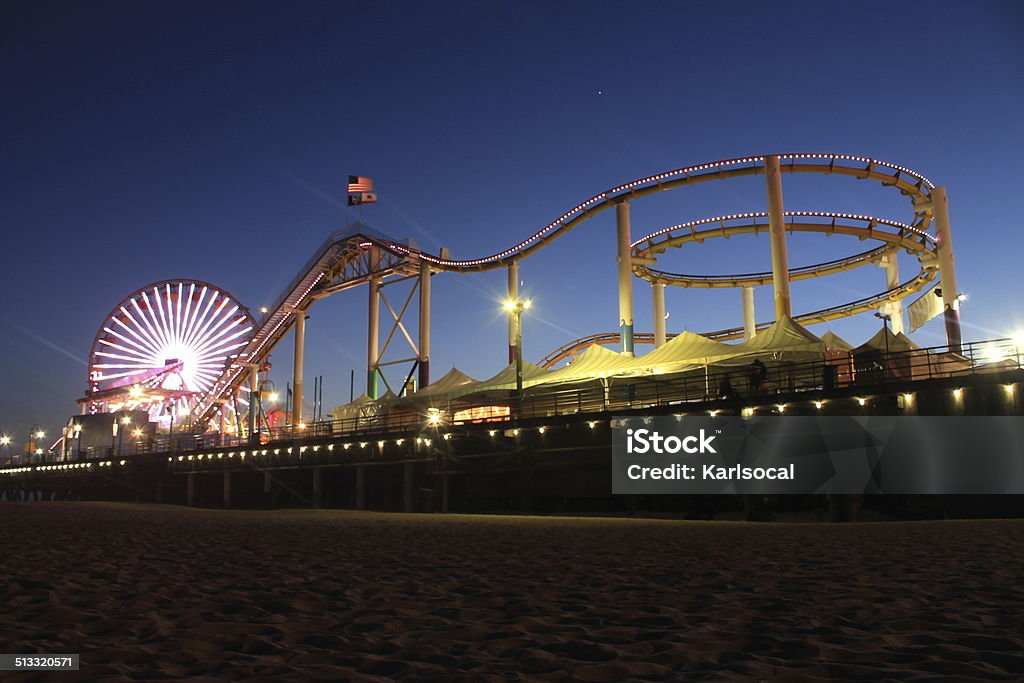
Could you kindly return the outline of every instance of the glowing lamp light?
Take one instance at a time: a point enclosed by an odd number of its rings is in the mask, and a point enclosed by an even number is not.
[[[858,405],[861,406],[865,406],[866,404],[866,399],[864,398],[857,398]]]
[[[962,398],[963,394],[963,389],[961,388],[957,388],[953,390],[953,395],[956,400],[960,400]]]
[[[277,392],[270,392],[268,396],[269,401],[273,402],[277,402],[279,398],[279,396]]]
[[[541,426],[538,431],[539,431],[540,434],[544,434],[546,430],[547,429],[543,426]]]
[[[135,428],[132,433],[135,438],[138,438],[142,436],[143,432],[144,431],[140,428]]]
[[[588,425],[590,429],[594,429],[596,426],[596,422],[592,421],[590,421],[589,420]]]
[[[814,403],[815,407],[817,410],[821,410],[823,406],[823,401],[819,400],[815,400]]]
[[[1015,388],[1013,384],[1004,384],[1004,390],[1008,397],[1012,397],[1014,394]]]
[[[45,432],[42,430],[38,430],[35,434],[35,438],[41,439],[45,437]]]
[[[432,426],[436,426],[440,424],[442,419],[439,412],[431,412],[428,416],[428,423]]]
[[[10,444],[11,442],[11,437],[7,436],[8,435],[2,435],[4,436],[0,436],[0,445],[4,445],[5,446]]]
[[[786,404],[778,404],[777,409],[780,414],[785,412],[786,408]]]
[[[259,308],[259,310],[261,314],[267,314],[269,311],[268,307],[264,306]]]

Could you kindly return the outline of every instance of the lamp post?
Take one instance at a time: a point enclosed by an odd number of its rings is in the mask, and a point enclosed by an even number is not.
[[[888,382],[889,376],[890,352],[888,338],[889,334],[888,325],[891,318],[890,314],[886,314],[877,312],[874,315],[882,320],[883,324],[883,336],[885,348],[885,357],[883,369],[883,379]]]
[[[8,464],[12,464],[11,461],[10,449],[11,437],[0,428],[0,447],[2,447],[5,455],[5,460]]]
[[[523,366],[522,343],[522,313],[530,308],[532,304],[531,300],[527,299],[508,299],[503,304],[504,309],[513,316],[513,325],[515,332],[514,336],[515,352],[515,364],[516,386],[517,396],[521,402],[523,389]]]
[[[37,423],[31,427],[28,448],[28,461],[32,461],[32,456],[42,457],[42,449],[39,445],[39,443],[45,436],[45,431]]]

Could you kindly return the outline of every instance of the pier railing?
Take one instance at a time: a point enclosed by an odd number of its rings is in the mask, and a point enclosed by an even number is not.
[[[647,409],[670,409],[683,413],[694,410],[731,410],[739,413],[744,407],[771,404],[776,396],[805,396],[810,400],[841,396],[859,397],[899,391],[911,391],[914,383],[926,380],[968,378],[984,374],[993,381],[1020,382],[1024,376],[1024,347],[1019,340],[1002,339],[964,344],[958,353],[942,347],[889,351],[878,349],[852,351],[830,350],[823,358],[807,361],[789,352],[760,357],[764,369],[754,365],[751,358],[730,361],[730,365],[709,365],[670,374],[596,376],[573,382],[528,386],[520,396],[513,389],[467,395],[440,401],[418,400],[414,394],[406,398],[369,404],[356,416],[264,429],[252,435],[185,433],[143,441],[134,441],[69,456],[68,460],[89,460],[149,453],[188,452],[216,448],[346,437],[369,439],[375,435],[403,433],[416,434],[429,429],[487,424],[499,429],[526,421],[558,416],[614,413]],[[45,461],[62,460],[51,455]]]

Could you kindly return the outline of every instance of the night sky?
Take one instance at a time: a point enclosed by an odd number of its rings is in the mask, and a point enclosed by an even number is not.
[[[36,421],[55,434],[86,388],[86,361],[93,338],[113,305],[145,284],[168,278],[197,278],[225,288],[253,310],[272,302],[330,232],[358,218],[395,239],[410,237],[429,252],[446,245],[457,259],[489,255],[523,239],[580,201],[621,182],[693,163],[766,153],[831,152],[865,155],[911,167],[948,189],[966,339],[997,338],[1024,327],[1024,309],[1016,290],[1024,247],[1021,161],[1024,157],[1024,6],[1016,2],[676,2],[672,3],[542,2],[429,3],[397,2],[6,2],[0,3],[2,285],[0,295],[0,427],[21,442]],[[524,324],[525,357],[535,361],[572,338],[618,328],[613,212],[606,212],[520,265],[525,292],[536,304]],[[441,274],[434,279],[433,377],[455,365],[477,379],[495,374],[506,361],[503,270],[477,275]],[[365,288],[315,304],[307,329],[306,396],[316,375],[325,376],[325,408],[348,401],[350,369],[365,377]],[[763,177],[678,189],[634,204],[634,238],[687,219],[765,209]],[[909,222],[910,205],[894,191],[848,178],[784,175],[785,209],[860,212]],[[662,264],[669,270],[713,274],[770,269],[768,239],[762,236],[707,243],[667,255]],[[669,290],[669,331],[707,331],[742,324],[739,291]],[[884,289],[883,271],[871,265],[846,274],[792,285],[796,313],[864,297]],[[851,238],[800,235],[790,239],[792,267],[869,249]],[[347,174],[373,177],[380,203],[358,210],[344,207]],[[831,329],[856,344],[875,333],[880,322],[870,314],[832,323]],[[651,331],[649,286],[634,281],[637,332]],[[274,352],[272,380],[283,388],[291,365],[290,337]],[[934,321],[913,336],[922,345],[944,344],[941,321]],[[770,288],[758,288],[759,320],[772,318]],[[906,257],[901,264],[905,280],[917,263]]]

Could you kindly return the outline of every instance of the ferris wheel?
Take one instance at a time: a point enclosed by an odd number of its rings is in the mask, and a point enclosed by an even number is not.
[[[167,280],[143,287],[126,298],[109,313],[95,338],[89,360],[89,390],[86,397],[91,413],[160,406],[187,415],[190,407],[210,389],[230,358],[236,357],[254,329],[254,321],[249,311],[225,291],[205,282],[190,280]]]

